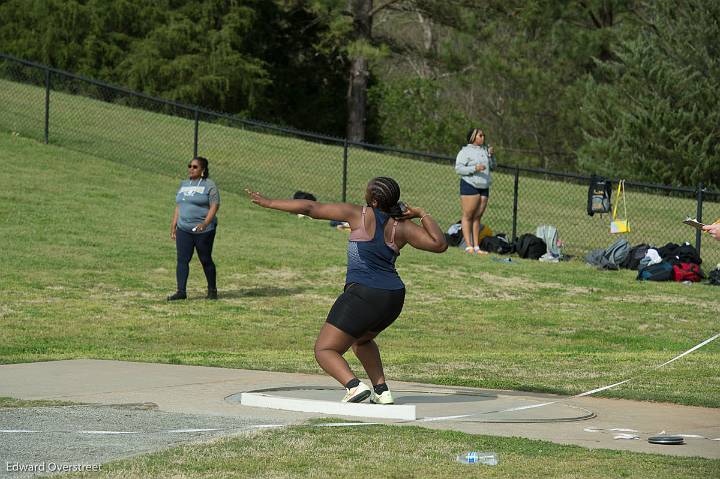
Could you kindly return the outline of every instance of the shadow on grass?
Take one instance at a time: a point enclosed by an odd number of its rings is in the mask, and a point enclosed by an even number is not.
[[[259,288],[249,288],[227,291],[222,290],[219,293],[220,298],[232,298],[255,297],[267,297],[288,296],[300,294],[304,292],[306,288],[287,288],[265,287],[261,287]]]

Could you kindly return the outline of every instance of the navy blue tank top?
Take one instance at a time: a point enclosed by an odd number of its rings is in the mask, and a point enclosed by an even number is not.
[[[346,280],[346,284],[357,283],[374,288],[392,290],[397,290],[405,287],[395,268],[395,263],[400,251],[394,243],[394,227],[398,224],[395,221],[390,243],[386,243],[384,239],[384,227],[388,220],[388,215],[377,209],[373,209],[376,224],[374,236],[370,237],[365,228],[365,218],[367,207],[363,207],[361,228],[351,233],[348,245],[348,258]]]

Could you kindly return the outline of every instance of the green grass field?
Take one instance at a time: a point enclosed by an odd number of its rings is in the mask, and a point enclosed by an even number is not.
[[[73,475],[69,477],[118,478],[219,478],[356,477],[360,476],[398,478],[461,478],[480,477],[503,478],[600,478],[641,477],[674,479],[678,477],[715,477],[720,467],[720,461],[695,458],[686,458],[564,446],[542,441],[473,435],[456,432],[430,430],[418,427],[366,426],[351,428],[305,426],[255,434],[249,437],[224,439],[208,445],[186,445],[158,453],[104,465],[102,473]],[[454,459],[457,454],[470,450],[496,452],[500,461],[497,466],[459,464]]]
[[[68,149],[93,155],[146,171],[172,176],[185,174],[184,164],[192,156],[194,123],[188,116],[171,116],[122,105],[106,103],[76,95],[52,92],[50,106],[50,142]],[[239,193],[247,186],[274,195],[288,197],[296,190],[311,191],[322,201],[340,201],[342,192],[342,147],[309,142],[264,131],[235,128],[202,121],[199,131],[199,153],[211,159],[211,172],[224,190]],[[518,221],[517,233],[535,232],[537,226],[548,223],[557,226],[567,254],[583,258],[590,249],[606,247],[616,239],[609,231],[609,215],[589,217],[585,210],[587,186],[554,181],[523,175],[519,183]],[[430,163],[350,147],[348,158],[348,201],[361,201],[367,181],[374,176],[392,176],[398,180],[407,203],[426,206],[444,228],[460,219],[458,179],[451,164]],[[696,203],[692,194],[687,199],[650,194],[627,188],[628,214],[632,231],[626,238],[633,244],[644,242],[661,246],[668,242],[695,242],[695,230],[680,223],[687,215],[696,216]],[[24,136],[42,140],[44,119],[44,89],[8,81],[0,80],[0,130],[15,131]],[[490,203],[484,221],[496,232],[512,233],[513,176],[499,171],[495,173]],[[720,244],[707,238],[703,243],[702,256],[710,266],[720,262]],[[712,197],[714,202],[705,201],[703,218],[713,220],[720,217],[720,198]]]
[[[6,252],[0,274],[0,326],[0,364],[76,358],[95,358],[320,373],[312,354],[313,341],[343,284],[347,235],[327,223],[261,209],[236,192],[246,184],[276,193],[284,175],[267,164],[253,166],[257,172],[216,161],[210,164],[223,195],[215,249],[221,301],[204,301],[204,279],[197,259],[191,264],[190,301],[169,305],[163,298],[174,290],[175,250],[169,234],[175,192],[188,157],[156,130],[154,143],[141,142],[160,159],[149,167],[135,149],[112,148],[91,134],[83,147],[70,134],[49,147],[26,137],[18,126],[21,136],[0,132],[0,145],[10,187],[0,188],[0,223]],[[379,337],[388,378],[442,384],[574,394],[633,377],[637,379],[602,396],[720,408],[720,345],[717,341],[661,369],[653,368],[718,332],[717,288],[701,284],[639,283],[630,271],[600,272],[579,262],[548,264],[532,261],[494,262],[491,257],[467,257],[455,248],[440,256],[405,249],[397,265],[408,287],[405,311],[395,325]],[[491,477],[676,477],[686,475],[712,477],[720,467],[720,462],[583,449],[520,439],[504,439],[386,426],[369,429],[373,447],[367,447],[368,434],[356,429],[295,428],[196,446],[188,446],[107,466],[105,477],[235,477],[241,473],[271,477],[336,475],[343,466],[409,471],[389,477],[478,475],[477,469],[462,468],[446,458],[452,452],[490,448],[501,454],[501,465],[481,471]],[[0,86],[0,131],[15,114],[5,90]],[[106,123],[106,135],[117,132],[119,145],[131,140],[112,127],[137,112],[128,109]],[[375,172],[352,173],[351,190],[360,192],[367,177]],[[243,141],[255,153],[265,146],[249,132]],[[82,121],[68,117],[67,132]],[[376,463],[369,450],[386,451]],[[277,150],[279,140],[274,139],[267,152]],[[142,136],[143,123],[132,123]],[[298,146],[286,138],[288,151]],[[398,170],[408,160],[397,159]]]
[[[174,247],[168,233],[178,179],[140,171],[102,159],[6,134],[0,140],[14,187],[1,189],[2,221],[6,247],[1,286],[5,296],[0,312],[6,334],[0,337],[0,360],[4,363],[72,358],[103,358],[319,373],[312,354],[313,341],[343,283],[347,234],[330,227],[328,222],[305,219],[252,206],[244,196],[223,192],[215,254],[222,302],[204,302],[204,277],[196,259],[191,266],[190,301],[168,305],[163,297],[174,290]],[[717,332],[717,289],[704,285],[638,283],[630,271],[601,272],[577,262],[553,264],[519,260],[510,264],[494,262],[491,257],[467,257],[455,248],[441,256],[405,249],[397,264],[409,290],[404,314],[381,338],[389,378],[437,383],[574,394],[646,372],[646,375],[607,396],[720,407],[720,346],[716,342],[656,372],[651,369]]]

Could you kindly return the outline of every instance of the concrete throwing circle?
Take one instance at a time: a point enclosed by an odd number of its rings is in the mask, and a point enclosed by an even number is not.
[[[487,391],[465,388],[400,388],[391,390],[395,401],[395,406],[372,405],[368,402],[355,404],[339,403],[346,390],[340,388],[307,385],[258,389],[228,396],[227,400],[249,406],[340,415],[413,420],[440,420],[444,418],[457,421],[491,423],[544,423],[582,421],[594,418],[595,414],[591,410],[561,402],[554,402],[545,396],[507,391]],[[506,411],[504,410],[528,407],[528,409]],[[399,413],[391,412],[394,407]],[[452,416],[467,416],[456,418]]]

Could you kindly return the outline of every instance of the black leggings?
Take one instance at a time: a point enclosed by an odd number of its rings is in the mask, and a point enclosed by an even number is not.
[[[178,228],[176,232],[177,264],[176,274],[177,280],[177,291],[181,292],[185,292],[189,273],[189,263],[192,258],[194,249],[196,249],[207,280],[209,290],[216,290],[216,268],[212,258],[212,252],[216,230],[214,229],[208,232],[197,234],[188,233]]]

